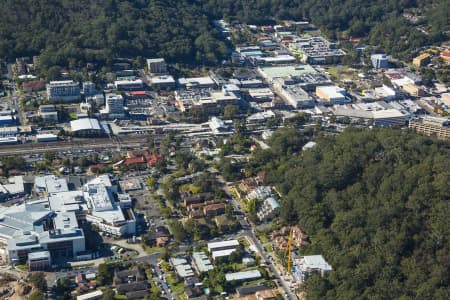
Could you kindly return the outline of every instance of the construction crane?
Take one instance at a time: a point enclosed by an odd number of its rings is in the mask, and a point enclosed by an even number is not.
[[[291,251],[293,235],[293,228],[291,227],[289,235],[289,237],[286,250],[285,256],[287,256],[288,260],[287,269],[287,273],[288,275],[291,271]]]

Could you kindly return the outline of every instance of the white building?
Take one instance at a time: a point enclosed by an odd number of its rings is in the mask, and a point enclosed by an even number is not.
[[[79,84],[70,79],[65,81],[52,81],[46,86],[47,92],[47,96],[50,103],[61,102],[72,102],[80,100],[80,89]]]
[[[265,199],[262,205],[259,209],[257,213],[257,216],[260,221],[263,222],[270,220],[275,217],[278,213],[280,208],[280,206],[278,202],[275,198],[271,197]]]
[[[316,95],[326,104],[334,105],[335,104],[344,104],[350,102],[351,102],[351,100],[346,98],[346,90],[337,86],[319,86],[317,87],[316,88]]]
[[[375,54],[371,55],[371,61],[374,68],[377,69],[388,68],[389,66],[389,61],[386,55],[387,54]]]
[[[28,260],[28,254],[32,252],[38,252],[44,250],[48,250],[51,255],[51,260],[56,263],[76,257],[77,253],[81,252],[85,250],[85,242],[83,230],[79,229],[75,214],[57,214],[46,206],[47,200],[40,200],[16,206],[6,207],[0,206],[0,243],[3,244],[8,255],[8,262],[14,262],[23,263]]]
[[[208,243],[208,251],[210,252],[224,250],[232,249],[236,249],[239,245],[239,244],[238,240],[230,240],[228,241],[214,242]]]
[[[115,94],[109,93],[111,94],[106,94],[106,98],[105,102],[106,102],[104,113],[108,114],[109,118],[123,118],[125,114],[124,107],[124,100],[122,96],[117,94]]]
[[[86,184],[83,188],[83,196],[86,202],[89,213],[86,216],[86,220],[97,226],[100,231],[116,236],[131,235],[135,234],[136,228],[136,219],[132,208],[122,209],[119,204],[115,203],[113,196],[114,189],[108,176],[104,175],[94,179]]]
[[[325,260],[322,255],[312,255],[310,256],[305,256],[301,257],[294,262],[294,275],[299,282],[305,282],[311,275],[316,274],[320,274],[322,277],[332,270],[332,268]]]
[[[136,79],[132,80],[118,80],[114,82],[114,85],[116,89],[121,90],[131,90],[142,89],[144,86],[144,84],[142,80],[140,79]]]
[[[205,77],[184,78],[182,78],[178,79],[178,85],[179,85],[187,89],[198,88],[214,88],[215,86],[215,82],[213,81],[211,77],[207,76]]]
[[[241,282],[244,281],[248,281],[258,279],[262,277],[262,276],[259,270],[248,270],[250,271],[246,271],[231,273],[227,273],[225,274],[225,278],[227,282],[233,281],[237,281]]]

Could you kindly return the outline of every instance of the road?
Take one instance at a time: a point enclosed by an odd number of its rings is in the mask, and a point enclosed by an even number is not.
[[[256,237],[254,229],[252,224],[249,224],[245,219],[241,221],[241,225],[245,228],[249,227],[252,229],[247,229],[241,232],[238,236],[245,237],[255,246],[264,262],[266,262],[272,273],[278,279],[278,283],[285,293],[285,295],[289,295],[289,299],[297,299],[296,295],[292,293],[285,281],[280,273],[270,260],[268,259],[263,246],[257,237]],[[243,213],[240,208],[238,203],[234,197],[230,194],[229,187],[223,177],[219,175],[217,177],[219,181],[224,187],[224,189],[231,201],[230,201],[235,211],[241,214]]]

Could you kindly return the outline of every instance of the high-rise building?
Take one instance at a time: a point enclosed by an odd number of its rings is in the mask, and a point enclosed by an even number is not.
[[[167,66],[165,61],[164,58],[156,58],[152,59],[147,59],[147,64],[149,73],[154,74],[166,74],[167,72]]]
[[[384,54],[373,54],[372,56],[371,54],[371,59],[373,67],[376,69],[388,68],[389,66],[389,62],[387,56]]]
[[[105,112],[111,117],[123,117],[124,113],[124,100],[122,96],[121,95],[113,94],[107,94],[106,97],[106,107]]]
[[[87,81],[89,82],[83,82],[83,93],[85,97],[91,96],[95,95],[97,91],[96,92],[95,84],[93,82]]]
[[[80,100],[80,88],[78,83],[71,80],[64,81],[51,81],[47,86],[47,94],[49,102],[53,103],[58,102],[71,102]]]

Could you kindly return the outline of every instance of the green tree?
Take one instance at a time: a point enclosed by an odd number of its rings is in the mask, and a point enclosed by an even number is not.
[[[28,297],[29,300],[44,300],[46,299],[42,291],[38,290],[36,290],[32,292]]]
[[[107,287],[107,288],[103,290],[103,293],[102,300],[107,300],[114,299],[115,293],[110,287]]]
[[[46,291],[47,287],[47,282],[45,278],[45,274],[42,272],[35,272],[37,273],[33,273],[30,277],[29,280],[34,286],[36,288],[41,291]]]

